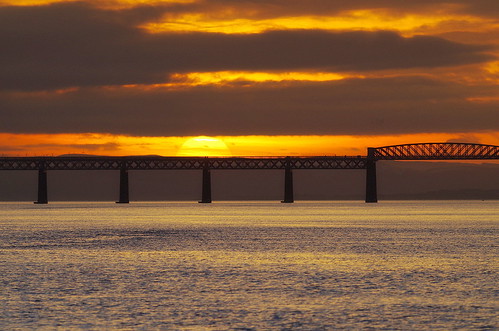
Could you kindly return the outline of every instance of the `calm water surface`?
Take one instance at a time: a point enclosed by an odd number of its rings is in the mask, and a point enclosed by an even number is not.
[[[53,203],[43,206],[26,203],[0,203],[0,330],[48,329],[213,330],[240,329],[246,330],[415,329],[498,329],[498,295],[497,285],[498,257],[499,201],[446,201],[442,202],[384,202],[377,204],[354,202],[299,202],[291,205],[269,202],[238,202],[199,204],[190,202],[136,203],[121,206],[110,203]]]

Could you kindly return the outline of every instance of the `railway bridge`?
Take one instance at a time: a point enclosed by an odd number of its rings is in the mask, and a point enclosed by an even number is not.
[[[15,170],[38,171],[38,193],[37,204],[48,204],[48,189],[47,172],[51,170],[108,170],[119,171],[120,180],[119,197],[117,203],[129,203],[129,171],[138,170],[198,170],[202,171],[201,203],[212,203],[211,186],[211,170],[267,170],[272,169],[284,171],[284,194],[283,203],[294,203],[293,176],[293,170],[321,169],[332,170],[366,170],[366,189],[365,202],[370,203],[378,202],[377,193],[376,162],[380,161],[391,160],[495,160],[499,159],[499,146],[467,143],[417,143],[379,147],[375,148],[367,148],[367,156],[347,156],[343,157],[331,156],[291,157],[183,157],[137,156],[112,157],[102,156],[54,157],[0,157],[0,170]]]

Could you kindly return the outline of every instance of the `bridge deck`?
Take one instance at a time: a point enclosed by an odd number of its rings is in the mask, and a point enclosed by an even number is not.
[[[260,157],[256,158],[250,157],[241,158],[235,157],[215,157],[211,158],[199,157],[4,157],[0,158],[0,170],[37,170],[41,168],[48,170],[118,170],[122,169],[135,170],[192,170],[208,168],[215,170],[219,170],[284,169],[288,168],[297,169],[366,169],[367,157],[346,157]]]

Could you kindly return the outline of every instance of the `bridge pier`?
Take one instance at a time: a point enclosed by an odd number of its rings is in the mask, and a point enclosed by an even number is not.
[[[200,203],[210,203],[212,202],[211,189],[211,174],[208,161],[207,160],[203,169],[202,178],[202,196],[201,201],[198,202]]]
[[[122,204],[120,203],[128,204],[129,202],[129,184],[128,169],[127,169],[123,166],[120,170],[120,177],[119,196],[119,201],[115,202]]]
[[[37,201],[33,202],[36,204],[47,204],[48,202],[48,193],[47,176],[47,172],[45,168],[45,166],[42,162],[38,171],[38,188]]]
[[[293,175],[292,170],[289,159],[285,162],[287,162],[285,170],[284,192],[284,200],[281,201],[281,203],[292,203],[294,202],[293,181]]]
[[[368,156],[366,164],[366,194],[365,203],[378,203],[377,193],[377,189],[376,166],[376,160],[374,156],[375,148],[368,148]]]

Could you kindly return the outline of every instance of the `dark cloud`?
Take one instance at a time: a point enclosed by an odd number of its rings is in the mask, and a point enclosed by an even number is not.
[[[236,35],[201,33],[149,34],[136,27],[137,23],[155,18],[167,11],[169,7],[140,7],[124,11],[100,10],[81,3],[31,7],[0,7],[0,43],[3,47],[0,56],[0,90],[45,90],[79,86],[88,86],[161,83],[166,81],[169,74],[179,72],[232,70],[282,70],[358,71],[425,67],[430,68],[483,62],[492,58],[484,52],[488,49],[483,46],[460,44],[436,37],[426,36],[404,38],[393,32],[349,32],[333,33],[317,30],[271,31],[262,34]]]
[[[405,38],[391,31],[346,31],[333,33],[319,30],[270,31],[260,34],[171,33],[149,34],[137,27],[142,23],[157,20],[164,15],[199,11],[211,7],[259,8],[252,15],[290,15],[295,11],[304,15],[313,11],[320,13],[360,8],[372,8],[373,1],[309,1],[230,1],[216,0],[185,5],[153,6],[140,6],[125,10],[106,10],[96,8],[82,2],[30,7],[0,7],[0,90],[0,131],[19,133],[103,132],[146,136],[280,134],[373,134],[499,130],[497,122],[497,102],[474,103],[467,100],[499,94],[496,86],[471,86],[420,78],[353,79],[333,82],[314,83],[308,82],[257,84],[249,87],[236,84],[230,87],[203,86],[181,90],[156,89],[148,90],[119,88],[106,90],[99,86],[165,83],[172,73],[233,70],[240,71],[304,71],[359,72],[392,69],[437,68],[485,62],[491,59],[488,46],[461,44],[434,36],[420,36]],[[51,90],[78,86],[75,91],[67,93],[27,93],[11,91]],[[396,9],[401,1],[376,1],[378,7]],[[98,150],[100,145],[79,145],[75,142],[74,148]],[[420,6],[435,6],[439,2],[422,0]],[[476,5],[460,3],[471,11]],[[490,7],[493,2],[477,1]]]
[[[483,31],[454,31],[442,33],[437,36],[439,36],[452,41],[454,40],[471,44],[471,43],[480,44],[491,44],[489,45],[499,44],[499,28],[493,28]]]
[[[3,152],[17,152],[26,150],[23,148],[25,147],[18,146],[0,145],[0,150]],[[0,152],[0,156],[4,156],[6,155],[2,155]]]
[[[474,103],[466,99],[497,93],[498,87],[469,86],[414,77],[410,78],[356,79],[322,83],[299,83],[291,85],[273,85],[263,84],[253,87],[220,88],[215,86],[170,91],[163,89],[146,91],[119,89],[114,90],[84,89],[72,93],[36,96],[22,95],[13,96],[5,92],[0,99],[0,132],[36,132],[40,133],[69,132],[104,132],[146,136],[221,135],[280,134],[381,134],[435,132],[465,132],[487,130],[499,130],[497,119],[498,102]]]
[[[480,138],[473,134],[462,134],[457,137],[453,139],[450,139],[445,142],[450,143],[459,143],[464,141],[468,143],[481,143],[481,142]]]
[[[495,0],[475,0],[471,1],[467,0],[458,0],[450,1],[440,0],[442,5],[447,5],[455,3],[462,6],[460,10],[463,14],[471,14],[479,16],[484,16],[490,18],[497,19],[499,16],[499,2]]]
[[[45,149],[60,148],[62,147],[67,148],[72,148],[79,151],[85,150],[86,151],[95,151],[104,150],[109,151],[116,150],[120,149],[120,145],[116,143],[89,144],[80,144],[76,143],[72,144],[67,144],[61,143],[63,144],[31,144],[23,145],[23,148],[30,150],[34,148],[42,149],[47,148]]]

